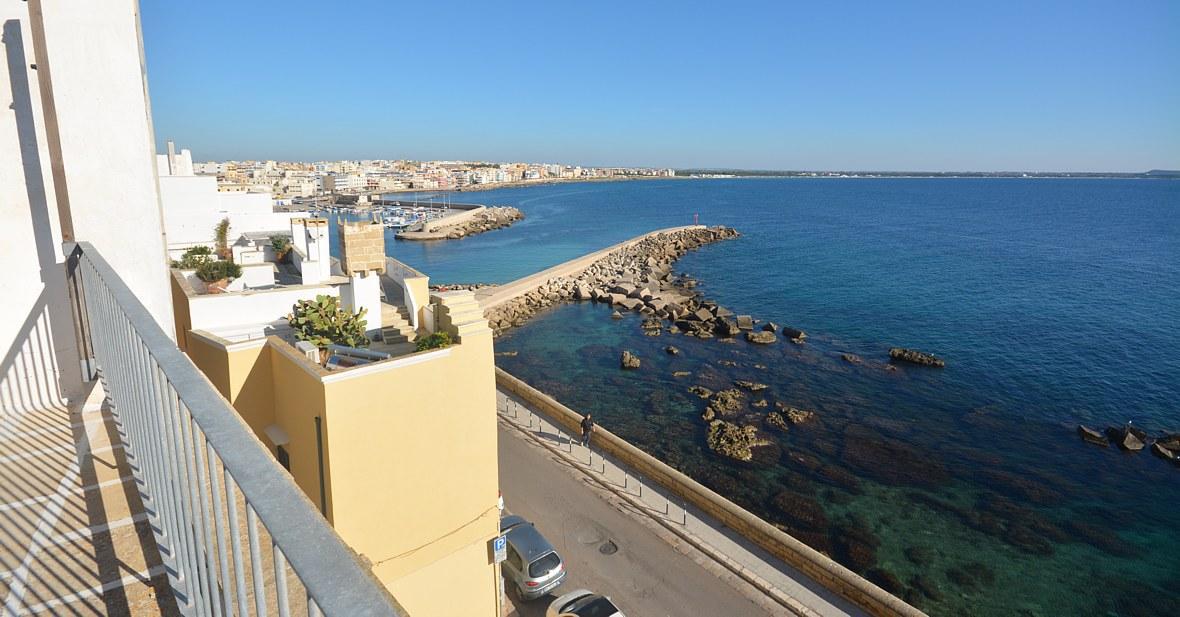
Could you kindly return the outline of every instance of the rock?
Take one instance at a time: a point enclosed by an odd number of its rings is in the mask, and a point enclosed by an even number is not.
[[[895,347],[889,350],[889,354],[892,359],[904,361],[920,365],[942,368],[945,367],[945,361],[931,354],[909,349]]]
[[[918,575],[911,580],[909,585],[924,596],[935,601],[941,600],[942,594],[940,590],[933,580],[923,575]]]
[[[740,388],[753,392],[757,392],[768,388],[767,384],[743,380],[736,380],[732,383]]]
[[[781,431],[786,432],[789,430],[789,426],[784,416],[779,411],[771,411],[765,419],[766,424]]]
[[[619,320],[623,319],[623,315],[618,311],[616,310],[611,313],[611,318],[615,320]]]
[[[1175,452],[1180,452],[1180,434],[1165,434],[1156,440],[1156,442],[1166,449]]]
[[[1074,519],[1069,519],[1065,524],[1069,539],[1086,543],[1114,556],[1126,558],[1137,556],[1141,553],[1135,546],[1122,539],[1117,533]]]
[[[640,368],[641,363],[640,359],[629,351],[622,351],[620,362],[621,364],[621,368],[631,370]]]
[[[507,351],[503,352],[497,352],[494,354],[495,356],[512,357],[516,357],[519,352],[517,351]]]
[[[762,398],[761,400],[751,403],[751,406],[755,408],[766,408],[768,405],[768,401]]]
[[[1128,423],[1125,427],[1109,427],[1106,431],[1106,435],[1122,450],[1134,452],[1142,450],[1146,445],[1146,433]]]
[[[864,361],[857,355],[849,353],[842,353],[840,357],[846,362],[855,365],[860,364]]]
[[[775,332],[778,330],[778,326],[773,322],[768,322],[763,325],[761,329],[768,332]]]
[[[673,371],[673,376],[678,378],[683,377],[690,376],[692,373],[689,371],[675,371],[674,373]]]
[[[1107,447],[1109,443],[1106,437],[1101,432],[1083,425],[1078,425],[1077,430],[1082,439],[1086,442],[1104,447]]]
[[[729,367],[737,367],[737,361],[727,360],[719,360],[718,363],[719,365]]]
[[[749,331],[753,330],[754,325],[752,317],[749,315],[740,315],[736,317],[737,327],[741,330]]]
[[[740,331],[736,323],[728,319],[719,319],[714,327],[714,331],[718,336],[727,337],[735,337]]]
[[[798,329],[786,326],[781,326],[781,332],[783,336],[793,340],[795,342],[800,343],[807,338],[807,334],[803,331]]]
[[[809,422],[815,417],[815,413],[811,411],[796,408],[786,405],[781,402],[777,402],[776,406],[781,412],[784,417],[793,425],[797,425]]]
[[[1177,451],[1169,449],[1159,441],[1157,441],[1152,444],[1152,453],[1175,464],[1180,464],[1180,455]]]
[[[754,455],[753,448],[770,445],[774,443],[759,436],[756,428],[752,426],[741,426],[722,420],[712,420],[709,425],[707,436],[707,444],[710,449],[717,453],[739,461],[748,462],[752,460]]]
[[[680,351],[677,347],[669,345],[663,349],[667,354],[672,355],[679,355]]]
[[[688,388],[689,392],[694,394],[703,399],[707,399],[711,397],[714,393],[709,389],[699,385],[695,385]]]
[[[773,344],[777,339],[774,333],[765,331],[754,332],[752,331],[746,331],[746,338],[748,342],[759,344]]]
[[[711,398],[708,406],[718,415],[725,417],[735,416],[741,410],[745,403],[745,399],[744,395],[740,390],[734,389],[726,389],[714,393]]]
[[[905,443],[885,437],[874,431],[851,423],[844,431],[842,458],[843,462],[853,467],[863,475],[887,484],[927,487],[937,487],[950,480],[950,473],[929,451],[916,449]]]

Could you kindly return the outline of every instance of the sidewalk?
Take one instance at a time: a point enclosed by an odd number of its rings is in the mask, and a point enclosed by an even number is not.
[[[809,616],[822,615],[865,615],[863,611],[824,588],[790,566],[775,558],[692,506],[688,506],[649,480],[637,475],[630,468],[580,445],[578,436],[572,436],[559,429],[546,417],[535,412],[511,394],[497,389],[497,410],[501,419],[543,445],[602,486],[633,506],[634,514],[674,534],[703,553],[702,564],[718,573],[725,571],[738,576],[792,614]]]

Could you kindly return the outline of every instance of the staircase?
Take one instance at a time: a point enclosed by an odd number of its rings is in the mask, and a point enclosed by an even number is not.
[[[401,343],[411,343],[416,340],[417,334],[411,324],[409,310],[404,306],[395,306],[382,301],[381,310],[382,327],[381,331],[382,341],[389,345]]]

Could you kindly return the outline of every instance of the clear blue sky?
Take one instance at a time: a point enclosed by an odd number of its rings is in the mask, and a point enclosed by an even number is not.
[[[308,160],[386,158],[550,161],[597,165],[795,169],[1140,171],[1152,168],[1180,169],[1180,3],[1173,0],[1089,2],[846,2],[410,2],[350,1],[341,3],[140,0],[156,137],[192,148],[195,158]]]

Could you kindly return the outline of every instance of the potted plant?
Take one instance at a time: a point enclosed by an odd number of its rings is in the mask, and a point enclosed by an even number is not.
[[[206,284],[208,293],[215,294],[224,292],[229,281],[241,276],[242,271],[240,266],[229,261],[221,260],[203,262],[196,268],[196,276]]]
[[[276,263],[288,263],[290,259],[290,252],[292,249],[292,244],[290,238],[280,235],[270,236],[271,245],[274,251]]]
[[[231,255],[228,244],[228,240],[230,228],[230,219],[224,218],[216,224],[214,228],[214,238],[217,254],[224,260],[230,259]]]
[[[341,309],[338,297],[318,294],[314,300],[300,300],[293,306],[293,310],[286,318],[295,333],[297,340],[310,342],[319,348],[321,365],[328,360],[327,347],[332,344],[354,347],[366,347],[371,343],[365,334],[367,322],[364,318],[366,309],[354,314]]]
[[[174,260],[171,265],[174,268],[185,270],[194,270],[204,263],[213,260],[213,251],[207,246],[195,246],[186,250],[182,255],[180,260]]]

